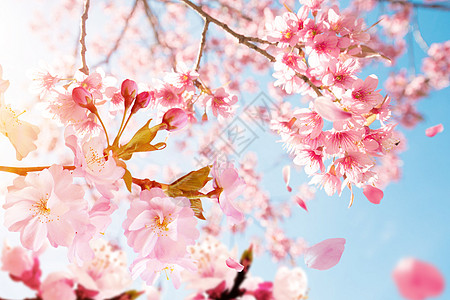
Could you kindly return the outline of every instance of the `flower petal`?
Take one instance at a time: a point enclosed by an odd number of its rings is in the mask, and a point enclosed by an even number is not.
[[[230,268],[236,270],[237,272],[241,272],[244,268],[244,266],[232,258],[231,257],[226,260],[226,265]]]
[[[314,106],[315,111],[323,118],[327,120],[332,122],[336,121],[349,119],[352,115],[351,113],[347,112],[344,111],[340,108],[329,98],[322,96],[315,99]]]
[[[377,188],[370,185],[366,185],[365,187],[364,185],[363,192],[364,194],[369,201],[374,204],[379,204],[384,195],[383,191]]]
[[[343,238],[331,238],[323,241],[311,247],[306,250],[304,256],[304,260],[307,266],[311,268],[321,270],[325,270],[329,269],[334,266],[338,263],[341,257],[345,247],[346,240]]]
[[[433,126],[426,129],[425,134],[426,132],[426,136],[431,137],[435,136],[438,133],[442,132],[444,129],[443,125],[442,124],[438,124],[438,125]]]
[[[401,295],[407,299],[414,300],[422,300],[429,297],[437,297],[443,292],[445,284],[443,276],[439,270],[431,264],[412,258],[403,258],[397,265],[394,270],[392,275],[394,280]]]

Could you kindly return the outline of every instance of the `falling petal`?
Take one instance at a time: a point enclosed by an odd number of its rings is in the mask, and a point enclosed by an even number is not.
[[[426,136],[431,137],[435,136],[438,133],[442,132],[444,129],[443,125],[442,124],[438,124],[438,125],[433,126],[426,129],[425,134],[426,132]]]
[[[285,181],[288,192],[291,192],[292,190],[293,189],[289,186],[290,178],[290,171],[291,169],[289,165],[286,165],[282,170],[283,180]]]
[[[384,195],[383,191],[377,188],[370,185],[366,185],[365,187],[364,185],[363,192],[364,194],[369,201],[374,204],[379,204]]]
[[[306,204],[304,200],[297,196],[295,198],[296,203],[302,208],[306,211],[308,212],[308,210]]]
[[[230,268],[236,270],[237,272],[241,272],[244,268],[244,266],[232,258],[231,257],[226,260],[226,265]]]
[[[412,300],[423,300],[429,297],[437,297],[443,292],[445,284],[443,276],[439,270],[431,264],[412,258],[403,258],[397,265],[394,270],[392,275],[394,280],[401,295],[407,299]]]
[[[305,264],[310,268],[321,270],[325,270],[329,269],[334,266],[338,263],[343,253],[345,246],[346,240],[343,238],[333,238],[325,240],[310,247],[305,251],[304,258]]]

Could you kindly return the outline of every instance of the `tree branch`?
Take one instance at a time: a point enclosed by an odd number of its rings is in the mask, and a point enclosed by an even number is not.
[[[155,38],[157,42],[157,43],[166,48],[169,49],[173,68],[176,69],[176,59],[174,53],[174,49],[160,36],[161,30],[158,19],[153,12],[147,0],[142,0],[145,9],[145,13],[150,24]]]
[[[109,63],[109,61],[111,57],[117,50],[128,28],[129,24],[130,21],[137,7],[138,1],[139,0],[135,0],[135,1],[131,10],[128,16],[126,17],[124,26],[120,34],[116,40],[114,45],[111,49],[106,56],[104,60],[96,64],[96,66]]]
[[[209,21],[205,19],[204,27],[202,32],[200,45],[198,54],[195,67],[195,71],[198,71],[200,66],[200,63],[205,45],[206,41],[206,34],[208,29],[209,23]]]
[[[28,172],[35,172],[42,171],[42,170],[50,168],[52,166],[32,167],[14,167],[4,166],[0,166],[0,171],[3,172],[7,172],[12,173],[23,176],[27,175]],[[74,170],[76,166],[63,166],[63,169],[68,170]]]
[[[263,42],[264,40],[258,38],[252,37],[247,37],[234,31],[226,24],[218,20],[207,13],[199,6],[195,4],[188,0],[180,0],[190,7],[195,11],[207,21],[215,24],[234,37],[239,40],[238,42],[259,53],[266,57],[271,62],[275,62],[275,57],[267,52],[267,51],[250,42],[250,41],[259,42]],[[297,73],[296,75],[308,84],[315,92],[318,96],[322,96],[322,94],[317,86],[313,84],[307,76]]]
[[[80,36],[81,52],[82,66],[79,70],[84,73],[84,74],[89,75],[89,69],[86,62],[86,51],[87,51],[85,39],[86,35],[87,35],[86,30],[86,22],[88,18],[88,13],[90,5],[90,0],[85,0],[83,13],[81,17],[81,38]]]
[[[434,9],[445,10],[450,11],[450,7],[449,5],[434,3],[430,3],[416,2],[400,0],[377,0],[380,2],[386,2],[394,4],[408,5],[412,5],[413,7],[424,8]]]

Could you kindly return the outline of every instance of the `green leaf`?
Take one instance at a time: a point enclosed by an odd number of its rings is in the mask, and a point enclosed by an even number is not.
[[[122,177],[129,192],[131,192],[132,182],[132,176],[128,169],[125,169],[125,173],[124,173],[123,177]]]
[[[178,179],[169,185],[167,192],[169,196],[174,197],[179,196],[183,196],[189,192],[196,192],[205,186],[208,181],[212,179],[212,178],[208,176],[210,172],[210,168],[211,167],[207,166],[197,170],[189,173]]]
[[[201,199],[190,199],[191,207],[191,208],[194,212],[195,217],[196,217],[202,220],[206,220],[206,218],[202,215],[203,211]]]
[[[120,148],[125,150],[122,151],[133,152],[134,152],[134,150],[138,148],[142,145],[150,144],[150,143],[155,137],[157,133],[161,127],[161,124],[154,126],[150,128],[148,127],[151,121],[151,118],[143,127],[138,130],[129,142],[125,145]]]

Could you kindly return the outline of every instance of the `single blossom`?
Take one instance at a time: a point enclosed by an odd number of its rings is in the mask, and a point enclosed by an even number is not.
[[[166,196],[162,190],[158,188],[152,188],[154,189],[142,191],[139,199],[134,199],[127,213],[127,218],[123,224],[129,247],[130,246],[143,257],[149,256],[149,257],[161,260],[175,259],[184,256],[186,252],[186,247],[193,244],[199,235],[199,231],[195,227],[197,222],[194,216],[194,212],[190,207],[190,203],[189,199],[182,197],[171,198]]]
[[[112,155],[112,152],[106,154],[104,151],[106,144],[103,136],[96,136],[90,137],[88,136],[81,140],[68,128],[65,133],[66,146],[68,146],[73,152],[75,156],[74,161],[76,168],[74,171],[74,176],[84,177],[88,184],[94,185],[96,188],[104,197],[109,199],[113,197],[112,190],[119,190],[115,183],[122,178],[125,171],[123,168],[117,165],[115,160]]]
[[[39,259],[35,253],[31,254],[27,250],[22,247],[11,247],[5,242],[4,246],[2,250],[1,263],[1,270],[8,272],[11,278],[16,281],[20,281],[32,289],[37,290],[41,284],[40,281],[41,272]]]
[[[170,277],[175,288],[178,289],[181,284],[181,272],[184,270],[191,272],[195,272],[197,269],[195,263],[190,259],[186,257],[181,257],[176,259],[169,262],[165,262],[157,259],[153,259],[144,257],[136,259],[130,267],[132,274],[132,278],[135,279],[139,276],[149,285],[153,285],[155,281],[161,273],[168,279]]]
[[[6,197],[6,202],[3,206],[5,213],[4,225],[11,231],[20,232],[21,245],[36,252],[42,245],[46,238],[53,247],[62,246],[71,247],[76,236],[82,233],[89,224],[89,220],[87,202],[83,199],[84,191],[80,186],[73,184],[73,178],[69,171],[65,170],[60,166],[54,165],[38,173],[28,173],[25,178],[18,178],[14,181],[14,185],[9,187],[9,191]]]
[[[74,279],[86,289],[88,290],[97,292],[93,298],[99,300],[113,297],[122,293],[132,284],[131,275],[128,270],[126,256],[125,252],[110,244],[102,239],[98,239],[92,242],[92,247],[95,255],[93,260],[85,262],[81,267],[74,264],[69,267],[74,276]]]
[[[289,269],[284,266],[277,270],[273,284],[273,296],[275,300],[296,300],[307,299],[307,295],[308,285],[306,273],[301,268],[297,267],[293,269]]]
[[[60,299],[69,300],[76,300],[77,298],[74,288],[74,282],[70,275],[62,272],[55,272],[49,274],[43,282],[40,288],[40,292],[39,293],[41,298],[47,300],[62,300]]]

